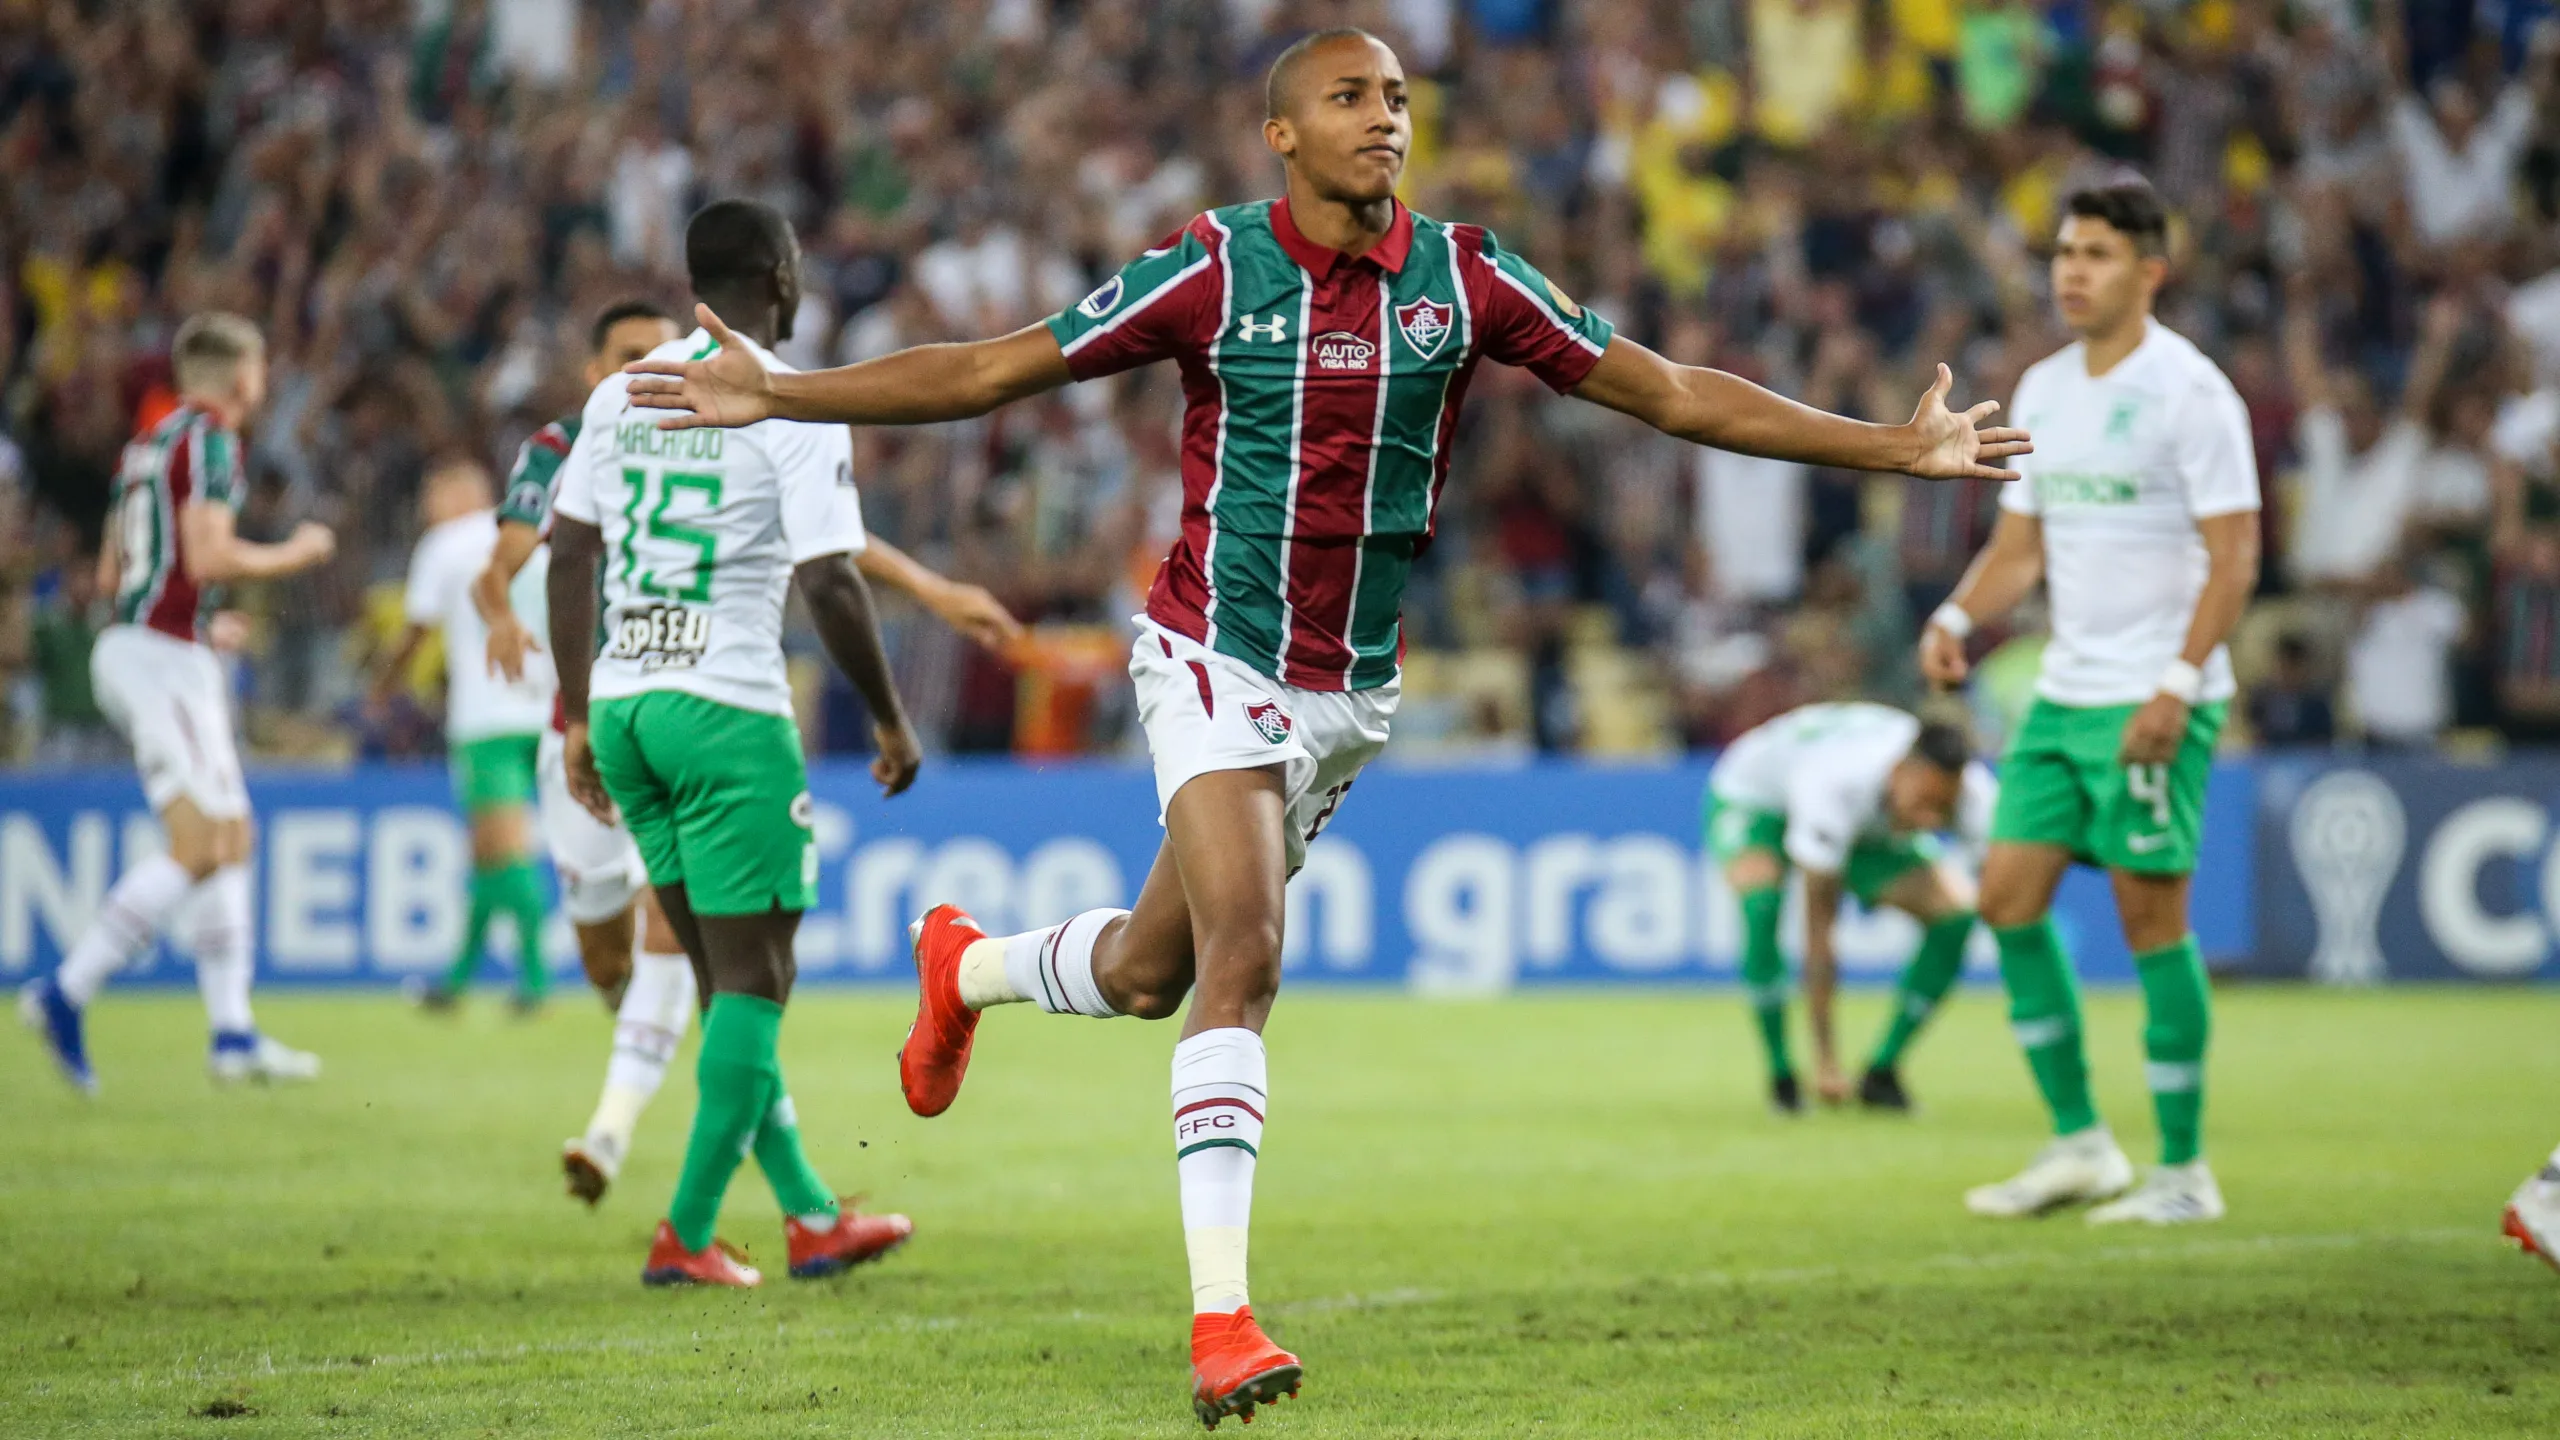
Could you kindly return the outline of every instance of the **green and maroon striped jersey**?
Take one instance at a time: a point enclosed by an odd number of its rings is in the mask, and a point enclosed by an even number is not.
[[[582,411],[546,424],[524,441],[509,475],[496,518],[528,525],[547,534],[553,497],[561,467],[579,435],[584,419]]]
[[[140,624],[192,643],[199,638],[200,613],[210,608],[210,599],[189,576],[180,517],[191,503],[220,503],[237,513],[245,493],[237,434],[200,405],[183,404],[127,445],[122,455],[110,520],[119,550],[119,577],[113,612],[118,623]]]
[[[1185,494],[1181,537],[1159,571],[1147,606],[1150,618],[1300,689],[1368,689],[1399,674],[1401,599],[1413,561],[1430,539],[1451,437],[1473,369],[1482,358],[1523,367],[1560,392],[1581,383],[1609,343],[1612,330],[1478,226],[1440,223],[1398,206],[1390,231],[1357,259],[1309,241],[1292,222],[1285,199],[1207,211],[1048,323],[1076,379],[1090,379],[1169,357],[1178,363],[1186,400],[1181,463]]]

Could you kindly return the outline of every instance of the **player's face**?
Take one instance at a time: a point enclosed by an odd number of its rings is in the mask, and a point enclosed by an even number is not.
[[[2099,218],[2074,215],[2064,221],[2051,262],[2051,277],[2058,313],[2067,327],[2084,336],[2111,332],[2147,309],[2166,268],[2159,257],[2144,257],[2130,237]]]
[[[1893,827],[1901,833],[1940,832],[1950,827],[1961,791],[1961,778],[1923,760],[1907,759],[1896,766],[1888,778],[1886,805]]]
[[[242,359],[235,372],[233,400],[241,420],[254,416],[261,408],[267,395],[268,383],[268,368],[264,353],[253,353]]]
[[[645,357],[651,351],[678,338],[678,329],[672,320],[647,316],[635,316],[618,321],[607,330],[603,345],[590,356],[584,369],[584,380],[590,390],[627,365]]]
[[[1324,198],[1357,204],[1377,203],[1392,197],[1410,147],[1411,131],[1404,76],[1396,56],[1382,42],[1348,38],[1316,48],[1300,62],[1286,114],[1266,122],[1265,141]]]

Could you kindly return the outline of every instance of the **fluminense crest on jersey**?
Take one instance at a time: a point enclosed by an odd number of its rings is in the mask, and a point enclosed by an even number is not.
[[[1310,346],[1320,368],[1331,371],[1365,371],[1370,369],[1376,346],[1361,337],[1345,331],[1334,331],[1317,336]]]
[[[1454,305],[1423,298],[1396,308],[1394,312],[1400,330],[1415,353],[1426,360],[1434,356],[1452,329]]]

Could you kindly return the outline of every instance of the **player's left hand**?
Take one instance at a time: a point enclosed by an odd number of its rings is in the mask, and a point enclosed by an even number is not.
[[[2174,759],[2185,735],[2190,707],[2174,695],[2162,693],[2155,695],[2138,710],[2126,726],[2120,748],[2120,761],[2125,764],[2164,764]]]
[[[1922,398],[1908,427],[1917,457],[1908,468],[1909,474],[1926,479],[1979,479],[2010,481],[2021,478],[2019,472],[1987,463],[2033,452],[2029,432],[2013,428],[1979,428],[2000,408],[1998,401],[1984,401],[1959,414],[1949,411],[1946,402],[1953,380],[1949,367],[1939,364],[1935,382]]]
[[[253,632],[253,623],[247,615],[239,611],[226,609],[215,612],[209,621],[206,638],[211,648],[219,652],[234,653],[245,650]]]
[[[565,781],[572,798],[602,823],[610,826],[619,823],[616,809],[596,767],[587,724],[573,722],[566,726],[563,750]]]
[[[876,755],[870,772],[882,787],[884,798],[897,796],[911,786],[920,768],[922,757],[920,745],[912,732],[902,725],[875,724]]]
[[[1851,1084],[1835,1058],[1825,1056],[1818,1061],[1814,1088],[1817,1099],[1823,1104],[1835,1106],[1845,1103],[1851,1095]]]
[[[946,584],[934,597],[932,609],[943,622],[986,650],[1001,654],[1024,635],[1024,627],[992,593],[980,586],[955,582]]]

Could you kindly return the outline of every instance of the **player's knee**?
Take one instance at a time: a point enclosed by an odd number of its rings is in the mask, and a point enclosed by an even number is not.
[[[2042,910],[2041,897],[2028,887],[1998,883],[1987,877],[1979,895],[1978,914],[1983,923],[1994,928],[2005,929],[2031,923],[2039,918]]]
[[[1190,987],[1186,982],[1175,985],[1138,990],[1121,997],[1117,1005],[1124,1015],[1145,1020],[1169,1019],[1179,1011]]]

